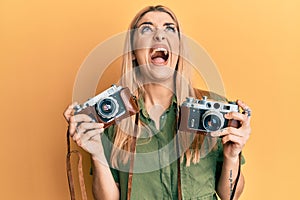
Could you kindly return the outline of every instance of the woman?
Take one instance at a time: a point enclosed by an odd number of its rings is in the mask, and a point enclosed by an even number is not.
[[[83,114],[73,115],[73,108],[76,104],[70,105],[66,110],[64,115],[69,124],[69,131],[70,135],[76,143],[91,154],[93,162],[93,192],[95,199],[217,199],[216,194],[222,199],[230,199],[234,186],[236,186],[234,198],[238,199],[244,187],[244,178],[241,172],[239,177],[240,154],[250,134],[250,114],[246,113],[231,112],[225,115],[226,118],[240,121],[241,126],[238,128],[228,127],[212,134],[223,137],[212,143],[207,142],[209,137],[202,134],[191,134],[178,131],[178,113],[179,107],[186,97],[193,96],[199,98],[204,94],[215,100],[225,100],[221,97],[199,90],[194,90],[189,79],[190,66],[185,57],[186,51],[178,22],[172,11],[164,6],[150,6],[140,11],[131,23],[125,47],[126,52],[123,57],[123,76],[121,80],[122,85],[128,87],[137,98],[140,111],[138,115],[123,121],[119,124],[108,128],[104,130],[104,124],[95,122],[88,116]],[[238,105],[244,110],[249,111],[248,106],[239,100]],[[137,126],[132,126],[134,117],[138,117]],[[135,153],[135,158],[130,153],[133,149]],[[114,145],[110,146],[108,141],[112,141]],[[102,137],[98,135],[103,132]]]

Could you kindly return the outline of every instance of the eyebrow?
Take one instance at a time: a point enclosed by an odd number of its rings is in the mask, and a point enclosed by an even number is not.
[[[165,23],[164,26],[171,26],[169,25],[174,26],[176,25],[173,23]]]

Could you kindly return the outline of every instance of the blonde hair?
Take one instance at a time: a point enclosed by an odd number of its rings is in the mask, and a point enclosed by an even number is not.
[[[150,6],[143,9],[135,16],[130,25],[126,38],[122,66],[122,76],[120,84],[129,88],[134,95],[138,98],[144,93],[143,83],[139,81],[139,74],[138,65],[133,56],[133,48],[134,32],[140,19],[148,12],[164,12],[170,15],[176,24],[180,43],[180,49],[179,56],[176,68],[176,73],[174,73],[174,83],[175,87],[174,90],[177,100],[177,105],[179,105],[189,96],[195,96],[193,87],[190,80],[192,67],[187,58],[188,56],[183,36],[181,32],[181,28],[175,15],[169,8],[159,5],[157,6]],[[111,155],[111,162],[113,167],[117,167],[121,158],[123,164],[128,162],[130,151],[134,136],[127,133],[133,133],[134,127],[134,116],[129,120],[124,120],[118,125],[116,127],[114,138],[114,143]],[[204,136],[199,134],[193,135],[181,133],[180,138],[181,143],[179,148],[183,150],[181,154],[181,162],[185,155],[186,161],[186,165],[189,166],[191,161],[194,163],[200,162],[200,147],[204,140]],[[139,123],[138,130],[140,129],[141,123]]]

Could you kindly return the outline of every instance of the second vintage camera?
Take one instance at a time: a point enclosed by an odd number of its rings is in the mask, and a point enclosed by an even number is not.
[[[231,126],[238,127],[238,121],[234,120],[229,120],[224,117],[225,114],[233,111],[238,113],[238,106],[234,103],[226,103],[215,101],[209,101],[205,95],[201,100],[189,97],[185,100],[181,106],[181,118],[179,130],[184,131],[212,132],[217,131],[226,127]]]
[[[75,114],[86,114],[96,121],[104,124],[104,129],[114,123],[132,115],[138,112],[138,107],[135,99],[132,95],[127,87],[124,88],[120,86],[112,85],[111,87],[94,97],[82,104],[74,107]]]

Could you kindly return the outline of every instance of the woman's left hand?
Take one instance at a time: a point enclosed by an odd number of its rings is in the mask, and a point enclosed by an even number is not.
[[[223,149],[224,157],[226,158],[230,158],[234,159],[238,157],[239,154],[242,150],[250,136],[251,130],[250,123],[251,115],[251,111],[249,107],[243,102],[240,100],[238,100],[237,103],[243,110],[244,111],[243,113],[235,112],[231,112],[224,115],[225,118],[231,120],[231,119],[239,121],[241,126],[239,128],[229,127],[226,128],[217,133],[214,133],[211,135],[216,136],[222,136]]]

